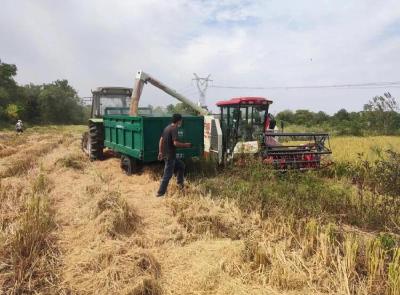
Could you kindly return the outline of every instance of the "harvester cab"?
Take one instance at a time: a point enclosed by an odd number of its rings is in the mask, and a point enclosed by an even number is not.
[[[271,165],[277,170],[298,169],[302,170],[320,167],[324,156],[331,154],[331,150],[325,144],[329,139],[329,135],[325,133],[284,133],[276,130],[276,121],[273,116],[269,113],[269,107],[273,101],[260,97],[240,97],[218,102],[217,105],[220,109],[220,122],[222,133],[222,149],[223,159],[230,161],[239,155],[248,154],[256,154],[261,156],[263,162]]]
[[[234,98],[230,100],[217,102],[217,105],[220,109],[220,121],[222,133],[222,143],[223,153],[228,161],[234,154],[253,153],[257,153],[265,131],[270,126],[266,126],[267,122],[270,122],[268,115],[268,110],[269,106],[272,102],[263,98],[257,97],[243,97],[239,98]]]

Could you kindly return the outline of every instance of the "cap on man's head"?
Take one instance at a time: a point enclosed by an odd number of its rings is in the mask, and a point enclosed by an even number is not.
[[[182,115],[180,114],[173,114],[172,119],[172,123],[176,123],[182,120]]]

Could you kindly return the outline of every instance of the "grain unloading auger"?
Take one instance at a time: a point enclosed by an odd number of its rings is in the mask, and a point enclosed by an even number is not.
[[[310,169],[322,167],[324,158],[332,152],[326,145],[330,136],[326,133],[286,133],[274,131],[275,121],[269,111],[269,106],[273,101],[260,97],[241,97],[216,103],[220,110],[220,114],[214,115],[205,109],[197,105],[187,98],[143,71],[138,71],[132,96],[130,108],[130,116],[137,116],[139,102],[144,84],[149,83],[194,109],[199,115],[204,116],[204,152],[206,156],[216,159],[220,163],[231,161],[237,157],[244,154],[261,156],[263,162],[270,165],[279,170],[296,169]],[[301,144],[294,144],[295,141],[301,141]]]

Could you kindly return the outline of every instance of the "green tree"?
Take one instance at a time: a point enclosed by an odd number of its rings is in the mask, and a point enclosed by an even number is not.
[[[344,121],[348,121],[350,118],[350,116],[346,109],[343,108],[341,109],[333,115],[333,120],[335,120],[339,122]]]
[[[295,121],[295,117],[293,111],[289,110],[285,110],[280,112],[276,115],[276,119],[279,121],[282,121],[287,124],[293,124]]]
[[[84,116],[84,113],[75,89],[69,85],[67,80],[58,80],[49,84],[44,84],[39,96],[39,103],[40,107],[41,121],[45,123],[56,123],[60,124],[75,123],[81,123]]]
[[[313,117],[313,122],[314,124],[318,124],[327,123],[329,121],[330,117],[329,115],[322,111],[317,112],[319,113],[314,113]]]
[[[294,115],[295,119],[295,124],[308,126],[309,127],[313,125],[314,117],[313,113],[308,110],[297,110]]]
[[[73,123],[80,123],[84,121],[85,113],[75,90],[72,86],[69,85],[67,80],[59,80],[52,83],[40,85],[30,84],[22,87],[17,84],[14,78],[17,73],[17,69],[16,65],[4,63],[0,61],[0,120],[7,121],[14,121],[20,118],[26,121],[36,123],[58,123],[62,124]]]
[[[398,113],[399,109],[399,105],[395,98],[388,92],[381,96],[376,96],[371,99],[368,103],[364,105],[364,116],[367,123],[370,129],[376,133],[380,133],[388,135],[391,134],[398,133],[400,126],[400,116]]]
[[[168,104],[170,105],[167,105],[166,109],[167,113],[171,114],[176,113],[175,108],[176,107],[172,104]]]
[[[14,104],[8,104],[5,109],[4,111],[4,115],[11,121],[15,121],[20,117],[19,113],[20,114],[22,110],[18,105]]]
[[[189,106],[183,103],[178,103],[175,105],[171,104],[167,105],[166,109],[169,114],[177,113],[185,115],[197,115],[197,112]]]
[[[35,85],[31,83],[32,84],[26,85],[23,88],[23,93],[24,91],[23,98],[24,98],[22,102],[24,111],[22,115],[23,120],[29,121],[35,123],[39,123],[41,118],[40,109],[39,96],[42,90],[43,86],[37,85]]]
[[[17,72],[17,67],[12,64],[3,63],[0,59],[0,119],[6,120],[10,118],[6,112],[9,104],[14,103],[17,97],[18,93],[18,86],[14,79]],[[10,107],[13,108],[15,107]]]

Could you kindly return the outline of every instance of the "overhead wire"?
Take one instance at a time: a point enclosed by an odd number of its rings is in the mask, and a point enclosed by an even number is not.
[[[351,88],[356,89],[368,89],[368,87],[375,88],[396,88],[400,87],[400,81],[391,81],[389,82],[380,82],[358,83],[339,84],[325,85],[314,85],[292,86],[238,86],[222,85],[214,84],[210,85],[211,88],[230,89],[240,89],[267,90],[280,89],[284,90],[301,89],[321,89],[326,88],[349,89]]]

